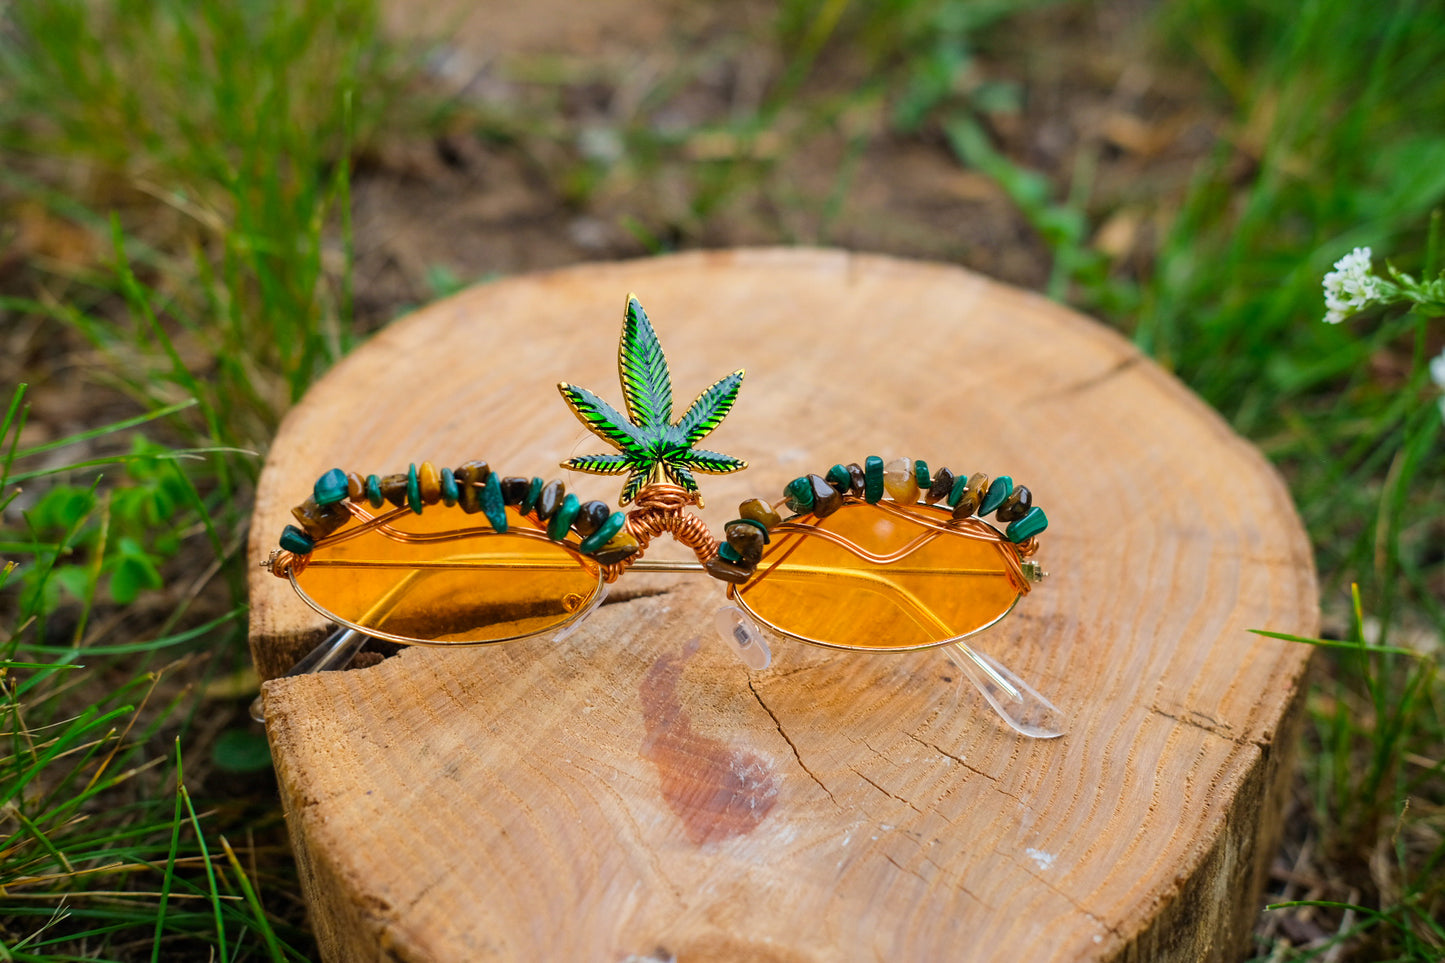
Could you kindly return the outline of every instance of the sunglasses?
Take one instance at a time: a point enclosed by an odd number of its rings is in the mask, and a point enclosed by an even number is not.
[[[674,422],[671,375],[654,329],[638,300],[629,294],[618,355],[625,414],[586,389],[561,382],[559,391],[580,422],[616,450],[571,458],[561,466],[582,473],[626,475],[617,511],[601,500],[582,501],[559,480],[503,475],[481,460],[441,469],[428,462],[385,476],[332,469],[320,477],[264,565],[338,629],[287,674],[342,668],[370,637],[406,645],[482,645],[546,636],[559,640],[577,629],[625,572],[702,572],[724,583],[727,600],[714,619],[720,638],[752,669],[767,668],[773,639],[869,653],[941,648],[1011,728],[1029,737],[1052,738],[1062,734],[1062,713],[1000,662],[965,641],[1003,619],[1044,574],[1033,558],[1048,518],[1012,477],[958,473],[904,457],[886,463],[876,456],[791,480],[779,500],[749,499],[717,539],[692,508],[704,505],[696,474],[727,474],[748,468],[741,459],[696,447],[729,414],[745,376],[737,370],[708,386]],[[696,561],[644,558],[650,544],[665,533],[692,551]]]

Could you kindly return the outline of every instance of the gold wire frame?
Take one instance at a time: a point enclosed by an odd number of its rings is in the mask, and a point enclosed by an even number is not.
[[[599,604],[606,586],[630,568],[655,572],[696,572],[717,553],[719,543],[699,517],[685,509],[699,503],[696,495],[671,484],[655,483],[641,490],[623,528],[639,541],[639,552],[613,565],[598,565],[565,540],[553,540],[541,529],[509,527],[506,535],[543,541],[562,550],[556,560],[459,555],[437,560],[331,561],[280,551],[266,562],[273,573],[287,578],[302,601],[325,618],[373,637],[402,644],[439,646],[488,645],[570,630]],[[771,538],[793,539],[780,558],[765,558],[751,580],[743,585],[728,585],[726,594],[757,622],[783,637],[811,645],[852,651],[903,652],[944,646],[980,633],[1005,618],[1030,587],[1021,562],[1037,548],[1034,538],[1016,547],[997,529],[977,518],[943,520],[932,506],[921,502],[906,506],[887,501],[870,503],[848,494],[837,512],[864,505],[919,525],[926,530],[888,554],[873,553],[844,536],[817,526],[823,520],[812,516],[792,516],[769,532]],[[808,537],[831,541],[862,560],[897,571],[934,572],[938,569],[897,569],[896,565],[921,548],[944,535],[997,543],[1004,570],[947,570],[956,575],[994,575],[1007,578],[1016,593],[1009,605],[994,618],[964,634],[908,646],[868,646],[840,643],[798,634],[757,613],[747,601],[747,591],[764,580]],[[341,617],[310,596],[297,581],[308,565],[326,566],[331,564],[356,568],[402,568],[416,570],[377,600],[370,613],[389,609],[414,579],[435,571],[508,568],[542,570],[572,564],[597,573],[598,588],[581,601],[569,617],[546,630],[493,639],[458,641],[429,640],[389,633]],[[414,513],[404,506],[374,516],[355,502],[344,505],[358,523],[317,541],[316,549],[334,546],[374,530],[396,542],[419,544],[451,542],[499,535],[490,525],[480,524],[442,532],[412,533],[391,524]],[[642,558],[651,540],[665,532],[693,550],[699,562],[659,562]],[[892,586],[916,612],[938,621],[922,602],[896,585]],[[862,569],[844,574],[828,568],[829,576],[884,581],[883,577]]]
[[[922,503],[906,506],[880,501],[869,506],[923,527],[925,531],[892,552],[885,554],[871,552],[850,539],[818,526],[822,519],[802,523],[797,516],[786,520],[769,533],[774,537],[798,536],[779,558],[771,559],[766,556],[753,578],[743,585],[729,585],[727,595],[754,620],[780,636],[811,645],[840,650],[874,652],[907,652],[934,648],[955,643],[987,630],[1009,615],[1021,597],[1030,591],[1030,584],[1023,572],[1019,553],[996,528],[976,518],[941,520],[925,509],[933,507]],[[939,569],[898,569],[896,564],[945,534],[999,544],[1003,570],[948,570],[948,574],[1007,577],[1016,593],[1010,604],[991,620],[965,633],[915,645],[889,646],[852,645],[801,635],[780,626],[754,609],[747,600],[747,593],[772,575],[808,537],[819,538],[837,545],[861,559],[897,572],[934,573]],[[917,613],[945,628],[922,601],[895,584],[891,588]],[[826,570],[834,577],[884,582],[884,576],[863,570],[841,573],[831,568]],[[845,496],[843,505],[834,514],[867,503],[855,496]]]
[[[331,547],[375,530],[395,542],[417,544],[442,543],[491,537],[518,537],[546,543],[560,550],[556,560],[524,556],[464,555],[437,560],[380,560],[372,561],[316,559],[284,552],[272,556],[268,563],[274,573],[284,575],[300,599],[323,617],[371,637],[401,644],[442,647],[491,645],[571,630],[600,603],[605,591],[604,569],[563,540],[551,540],[545,532],[528,528],[510,528],[504,535],[483,524],[445,532],[417,533],[399,530],[391,522],[415,514],[408,508],[397,508],[375,517],[358,504],[346,503],[346,508],[360,523],[317,541],[317,549]],[[409,569],[414,571],[376,601],[367,615],[389,611],[415,580],[433,572],[473,569],[549,570],[571,565],[597,575],[597,586],[588,596],[578,598],[568,617],[540,632],[531,632],[485,640],[451,641],[404,636],[362,624],[361,620],[345,619],[310,596],[297,579],[310,566],[324,567]]]

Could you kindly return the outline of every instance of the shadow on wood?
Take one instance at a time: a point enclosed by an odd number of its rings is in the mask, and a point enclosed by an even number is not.
[[[704,577],[637,575],[569,639],[456,650],[408,649],[374,667],[267,683],[268,729],[314,925],[328,960],[752,960],[1228,960],[1245,948],[1277,833],[1309,649],[1249,635],[1252,626],[1312,634],[1318,619],[1312,555],[1284,487],[1265,461],[1203,404],[1113,333],[1055,304],[954,268],[834,252],[757,249],[584,266],[477,287],[399,321],[335,368],[287,419],[260,481],[251,553],[263,558],[317,475],[334,466],[379,473],[482,457],[509,473],[556,477],[558,461],[596,446],[555,393],[559,379],[615,391],[615,351],[625,293],[636,291],[657,325],[681,397],[737,365],[749,372],[736,408],[709,443],[752,464],[747,473],[704,478],[705,516],[717,532],[747,496],[776,496],[791,477],[872,454],[916,456],[960,470],[1012,475],[1034,489],[1053,521],[1038,557],[1051,576],[981,641],[1068,713],[1071,731],[1051,743],[1021,739],[1004,727],[936,652],[885,657],[778,645],[771,668],[751,675],[710,636],[721,587]],[[258,570],[252,580],[251,647],[263,677],[277,676],[318,637],[323,624],[282,582]],[[615,500],[617,480],[577,475],[570,489]]]

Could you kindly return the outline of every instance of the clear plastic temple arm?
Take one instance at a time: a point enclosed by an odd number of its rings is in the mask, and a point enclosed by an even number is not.
[[[353,629],[342,627],[333,632],[291,668],[285,675],[293,676],[344,668],[364,645],[369,637]],[[250,717],[257,722],[265,722],[263,699],[259,694],[250,706]]]
[[[1064,734],[1065,720],[1063,713],[1047,699],[996,659],[971,647],[962,639],[943,649],[945,657],[962,671],[1004,721],[1022,735],[1042,739],[1056,738]]]

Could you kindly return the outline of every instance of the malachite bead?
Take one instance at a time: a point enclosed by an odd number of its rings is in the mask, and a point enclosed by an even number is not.
[[[312,496],[300,505],[293,508],[292,513],[303,530],[313,539],[324,538],[343,526],[352,516],[342,503],[335,503],[323,506],[316,503]]]
[[[752,577],[752,570],[744,566],[728,561],[720,555],[715,555],[704,564],[704,570],[710,575],[721,580],[734,584],[744,584]]]
[[[611,514],[589,535],[584,538],[578,548],[585,554],[592,554],[604,547],[615,536],[621,531],[627,521],[625,512],[618,511]]]
[[[305,532],[293,525],[286,525],[280,538],[280,547],[284,550],[299,555],[309,554],[314,548],[314,541]]]
[[[318,505],[329,505],[345,500],[348,495],[348,481],[346,473],[338,468],[333,468],[325,473],[315,482],[313,490],[313,497]]]
[[[939,469],[934,475],[933,482],[926,495],[926,501],[931,504],[936,503],[948,497],[951,493],[955,480],[953,473],[947,467]]]
[[[495,473],[490,473],[482,489],[480,498],[482,510],[495,531],[499,533],[505,533],[508,528],[508,521],[501,486],[501,481]]]
[[[406,498],[407,504],[415,514],[422,514],[424,504],[421,495],[420,481],[417,466],[413,463],[409,469],[407,485],[407,494]]]
[[[1010,523],[1005,531],[1006,538],[1015,543],[1021,542],[1044,531],[1048,525],[1047,517],[1041,508],[1033,507],[1021,518]]]
[[[499,487],[504,504],[511,506],[519,506],[524,499],[530,487],[530,479],[516,476],[509,476],[500,479]]]
[[[927,462],[922,460],[915,460],[914,465],[915,480],[922,491],[927,491],[931,486],[932,482]]]
[[[558,510],[565,494],[565,484],[560,480],[552,480],[542,490],[538,499],[536,509],[538,518],[543,521],[550,520]]]
[[[913,505],[918,499],[919,489],[911,459],[900,457],[887,464],[884,473],[884,484],[887,495],[896,502]]]
[[[829,515],[841,508],[843,504],[843,496],[822,476],[814,474],[806,476],[812,487],[813,503],[812,511],[820,519]]]
[[[448,507],[454,506],[458,502],[460,494],[455,475],[450,468],[444,468],[440,470],[439,487],[443,504]]]
[[[1018,486],[1004,501],[997,510],[996,517],[999,521],[1007,523],[1021,519],[1032,508],[1032,492],[1025,486]]]
[[[1013,484],[1010,476],[999,476],[989,486],[979,509],[979,516],[985,516],[996,510],[1013,492]]]
[[[435,504],[441,500],[440,477],[439,472],[431,462],[424,462],[416,469],[422,502],[428,505]]]
[[[864,468],[865,481],[864,498],[868,503],[873,504],[877,502],[882,498],[884,491],[884,464],[882,458],[871,454],[865,459]]]
[[[383,476],[381,480],[381,489],[385,499],[395,507],[404,507],[407,503],[408,474],[400,473]]]
[[[957,505],[967,487],[968,482],[968,478],[962,474],[958,474],[954,478],[952,487],[947,498],[947,503],[951,508]]]
[[[858,497],[863,497],[866,486],[866,480],[864,468],[856,463],[851,463],[846,466],[852,480],[851,490],[851,494]]]
[[[755,521],[770,531],[782,522],[781,516],[771,508],[769,504],[761,499],[753,498],[739,504],[739,515],[744,519]]]
[[[572,525],[577,534],[585,539],[595,533],[608,519],[613,513],[608,504],[600,500],[593,500],[582,503]]]
[[[718,546],[717,556],[733,564],[738,565],[745,564],[741,555],[730,543],[724,542]]]
[[[827,473],[825,477],[829,484],[841,494],[850,494],[852,485],[851,474],[843,464],[835,464]]]
[[[365,480],[360,474],[353,472],[347,472],[347,479],[348,486],[347,497],[353,502],[360,502],[365,496]]]
[[[638,552],[640,548],[638,541],[631,533],[622,530],[593,554],[593,558],[600,564],[607,565],[615,564]]]
[[[372,508],[379,508],[383,505],[385,500],[382,491],[381,479],[378,475],[372,474],[367,476],[365,487],[367,501]]]
[[[526,495],[523,499],[520,505],[520,511],[524,514],[531,513],[535,507],[545,484],[543,479],[537,477],[533,477]]]
[[[813,487],[807,476],[800,476],[789,483],[785,490],[785,496],[787,507],[796,514],[808,514],[813,509]]]
[[[558,508],[549,521],[548,530],[548,537],[558,542],[564,539],[570,530],[573,521],[580,507],[580,502],[574,494],[567,493]]]

